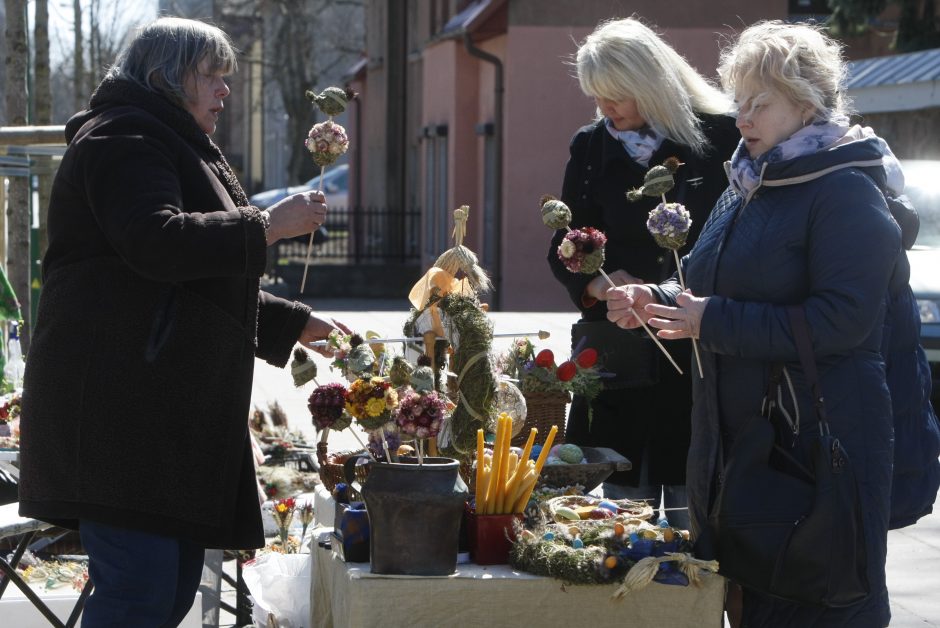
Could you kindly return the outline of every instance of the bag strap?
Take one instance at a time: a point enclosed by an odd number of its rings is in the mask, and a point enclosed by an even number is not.
[[[824,436],[829,434],[829,428],[824,403],[824,398],[821,392],[815,358],[810,337],[809,326],[803,306],[795,306],[791,305],[786,308],[794,339],[804,373],[812,392],[814,409],[819,424],[820,432]]]

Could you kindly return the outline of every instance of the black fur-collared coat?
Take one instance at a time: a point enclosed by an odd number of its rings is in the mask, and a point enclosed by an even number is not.
[[[48,220],[49,248],[42,261],[43,283],[36,327],[27,359],[22,408],[20,514],[74,528],[83,517],[116,526],[190,539],[207,547],[248,548],[263,546],[262,523],[247,426],[255,356],[283,367],[310,314],[308,307],[258,291],[267,253],[264,226],[257,208],[252,208],[221,152],[184,109],[128,80],[105,79],[91,99],[90,108],[72,118],[65,129],[69,145],[54,181]]]

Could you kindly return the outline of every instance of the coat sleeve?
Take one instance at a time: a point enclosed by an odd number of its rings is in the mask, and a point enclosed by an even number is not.
[[[590,226],[603,230],[603,226],[599,221],[600,209],[592,206],[590,199],[582,199],[582,186],[580,182],[585,171],[587,151],[591,130],[582,129],[573,137],[569,147],[570,154],[564,177],[561,200],[568,206],[572,213],[571,228]],[[572,302],[580,311],[585,312],[591,309],[603,310],[605,306],[600,302],[589,308],[585,308],[582,302],[582,296],[586,287],[595,276],[581,273],[573,273],[566,268],[557,255],[557,250],[567,232],[563,229],[554,232],[547,254],[547,260],[554,276],[566,289]]]
[[[890,217],[882,194],[867,176],[858,171],[847,171],[835,175],[821,188],[810,211],[807,238],[808,295],[803,303],[811,330],[816,355],[831,355],[857,348],[871,333],[880,316],[889,280],[900,249],[900,234],[897,226]],[[716,295],[710,298],[701,321],[700,341],[704,349],[717,353],[766,360],[793,361],[798,358],[784,304],[740,301]]]
[[[311,308],[299,302],[286,300],[262,291],[259,295],[258,330],[257,334],[258,342],[256,356],[277,367],[284,367],[290,358],[291,352],[309,318]]]
[[[235,207],[224,188],[207,164],[203,163],[203,171],[185,173],[189,186],[205,186],[204,196],[214,207],[184,207],[182,177],[174,151],[188,150],[181,140],[174,144],[159,139],[142,124],[135,126],[127,120],[117,120],[105,124],[92,135],[81,139],[81,158],[76,160],[91,212],[109,243],[123,260],[139,275],[158,281],[183,281],[214,277],[263,274],[266,255],[264,227],[257,209]]]

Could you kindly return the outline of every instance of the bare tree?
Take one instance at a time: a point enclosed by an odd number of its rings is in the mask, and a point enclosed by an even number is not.
[[[32,122],[37,125],[47,125],[51,123],[52,107],[50,72],[50,53],[48,0],[35,0],[34,51],[34,93],[33,104],[35,116]],[[45,252],[47,245],[47,233],[46,228],[52,180],[52,159],[46,155],[36,159],[42,173],[38,178],[39,208],[39,248],[40,254]]]
[[[82,9],[80,0],[73,0],[73,26],[74,36],[73,59],[74,108],[74,110],[79,110],[83,108],[86,101],[85,95],[85,90],[83,89],[85,68],[84,63],[84,49],[82,19]]]
[[[8,242],[6,266],[11,285],[21,305],[23,315],[26,320],[21,337],[23,353],[27,352],[29,343],[30,265],[30,222],[28,195],[28,180],[24,177],[11,177],[7,200],[7,234]],[[5,96],[7,123],[13,126],[27,125],[27,65],[29,57],[26,34],[26,5],[20,0],[4,0],[6,15],[6,26],[5,30],[6,48],[5,68],[6,72]]]
[[[264,15],[269,22],[266,32],[264,65],[266,81],[271,81],[278,88],[288,120],[288,138],[303,138],[316,119],[317,112],[305,95],[306,89],[324,89],[323,78],[334,76],[364,50],[363,2],[359,0],[267,0]],[[290,143],[289,182],[296,183],[311,178],[315,168],[300,140]]]

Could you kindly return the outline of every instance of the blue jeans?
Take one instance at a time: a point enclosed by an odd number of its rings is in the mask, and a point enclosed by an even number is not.
[[[178,626],[191,608],[200,583],[204,558],[204,548],[186,540],[156,535],[128,529],[114,527],[84,519],[80,523],[80,534],[83,545],[89,557],[89,576],[95,587],[85,605],[81,624],[83,628],[158,628]]]

